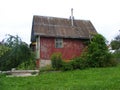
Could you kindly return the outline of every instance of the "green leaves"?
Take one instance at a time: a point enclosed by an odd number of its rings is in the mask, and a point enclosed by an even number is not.
[[[29,64],[30,60],[34,60],[34,56],[31,50],[26,43],[21,40],[20,37],[16,36],[8,35],[8,38],[3,41],[5,41],[3,47],[2,45],[0,50],[1,50],[0,54],[1,52],[0,57],[1,55],[0,60],[0,70],[10,70],[11,68],[15,68],[19,66],[20,64],[24,62],[28,62]]]
[[[113,50],[117,50],[120,49],[120,32],[115,38],[115,39],[111,41],[111,46]]]
[[[111,42],[112,49],[114,50],[118,50],[120,47],[120,41],[114,40]]]
[[[62,54],[60,53],[54,53],[53,55],[52,53],[51,59],[52,63],[52,67],[57,70],[61,70],[60,69],[62,66]]]
[[[106,44],[106,40],[105,39],[102,35],[98,34],[93,35],[93,39],[92,37],[90,44],[88,46],[88,51],[86,56],[88,60],[88,62],[91,68],[92,67],[102,67],[107,66],[110,62],[111,64],[111,54],[110,54]]]
[[[0,45],[0,57],[4,55],[5,53],[11,49],[11,48],[8,47],[3,45]]]

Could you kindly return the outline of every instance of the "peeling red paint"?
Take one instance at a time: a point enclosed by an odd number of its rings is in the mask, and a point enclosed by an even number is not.
[[[65,60],[69,60],[73,58],[81,55],[83,48],[84,50],[85,45],[83,44],[83,40],[77,39],[65,39],[64,37],[63,42],[63,48],[55,48],[55,38],[52,38],[48,37],[50,38],[42,37],[40,39],[40,58],[46,60],[50,60],[51,55],[56,52],[61,52],[62,54],[62,58]]]

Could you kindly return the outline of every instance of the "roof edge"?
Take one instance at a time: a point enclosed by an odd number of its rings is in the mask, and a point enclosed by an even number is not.
[[[48,16],[37,15],[33,15],[33,19],[35,17],[41,17],[50,18],[63,19],[70,20],[70,16],[69,18],[61,17]],[[81,19],[75,19],[74,17],[74,20],[78,21],[77,20],[85,21],[89,21],[91,20]]]

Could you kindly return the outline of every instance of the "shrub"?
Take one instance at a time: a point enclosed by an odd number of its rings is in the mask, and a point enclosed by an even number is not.
[[[84,69],[88,67],[87,62],[87,60],[83,57],[82,56],[80,57],[72,58],[74,59],[68,62],[64,62],[63,60],[62,66],[62,70],[65,71],[79,69]]]
[[[10,48],[4,45],[0,45],[0,58],[8,51],[12,48]],[[1,60],[0,63],[2,63]]]
[[[19,65],[18,65],[17,69],[24,70],[31,70],[29,69],[34,70],[36,66],[35,60],[30,59],[29,61],[24,62]]]
[[[87,61],[89,66],[92,67],[105,67],[109,65],[112,65],[111,61],[112,59],[111,60],[112,56],[111,54],[110,54],[106,44],[106,40],[103,36],[99,34],[97,34],[93,35],[93,39],[92,37],[90,44],[88,46],[86,56]]]
[[[52,67],[56,70],[60,70],[62,66],[62,57],[61,53],[55,53],[54,54],[53,53],[51,57]]]
[[[85,69],[87,67],[87,63],[86,59],[85,59],[82,57],[76,57],[78,58],[74,58],[72,62],[72,65],[74,69]]]
[[[62,69],[61,67],[62,71],[64,71],[73,70],[74,69],[72,63],[72,61],[66,62],[63,61],[62,65]]]
[[[108,66],[114,66],[118,65],[118,64],[120,61],[120,53],[116,52],[112,53],[108,53],[111,55],[106,59],[110,59],[109,60]]]
[[[29,47],[27,43],[23,42],[20,38],[21,37],[16,36],[8,35],[8,38],[4,39],[4,45],[6,48],[5,52],[4,50],[2,50],[2,54],[0,54],[1,58],[0,56],[0,70],[11,70],[11,68],[15,68],[19,66],[20,64],[24,63],[28,62],[26,63],[31,62],[28,60],[34,60],[35,56],[34,54],[33,56],[33,53]]]
[[[120,50],[116,50],[113,54],[114,58],[119,62],[120,62]]]

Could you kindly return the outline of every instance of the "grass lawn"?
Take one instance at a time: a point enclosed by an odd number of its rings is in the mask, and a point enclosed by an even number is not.
[[[0,90],[120,90],[120,65],[116,67],[102,68],[92,68],[84,70],[79,70],[63,72],[59,72],[43,73],[40,75],[33,77],[35,76],[29,77],[0,77]]]

